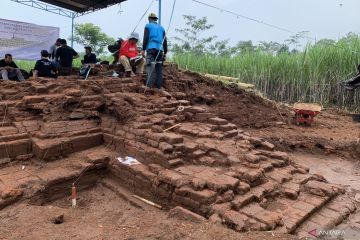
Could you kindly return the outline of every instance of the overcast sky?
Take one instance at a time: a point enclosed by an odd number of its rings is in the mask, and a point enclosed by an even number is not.
[[[317,39],[326,38],[337,39],[350,32],[360,33],[360,0],[201,0],[204,2],[253,18],[297,32],[304,31],[310,31],[309,36]],[[232,44],[241,40],[266,41],[275,41],[282,42],[292,34],[241,18],[201,5],[190,0],[177,0],[173,22],[168,34],[170,38],[176,35],[175,29],[184,27],[183,14],[208,17],[209,22],[215,25],[209,34],[216,35],[221,39],[230,39]],[[101,27],[105,33],[115,38],[128,36],[152,0],[129,0],[121,4],[76,19],[76,23],[91,22]],[[67,38],[71,35],[71,19],[28,7],[8,0],[0,0],[0,18],[33,23],[43,25],[60,27],[60,37]],[[162,24],[166,29],[168,26],[173,0],[163,0],[163,17]],[[144,26],[147,22],[146,17],[140,24],[137,30],[142,36]],[[158,1],[155,0],[150,11],[157,13]],[[76,46],[77,49],[82,50],[80,46]]]

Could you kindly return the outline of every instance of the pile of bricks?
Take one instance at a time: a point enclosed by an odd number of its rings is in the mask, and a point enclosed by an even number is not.
[[[45,161],[66,158],[77,152],[103,145],[115,155],[130,156],[135,158],[141,163],[133,165],[125,165],[112,156],[108,177],[114,178],[133,192],[169,207],[180,206],[200,215],[214,222],[218,222],[238,231],[261,230],[273,230],[292,233],[306,232],[311,225],[327,228],[335,227],[355,209],[355,205],[343,195],[343,187],[327,183],[322,176],[309,174],[309,169],[293,163],[286,153],[277,151],[272,143],[255,137],[211,112],[207,104],[194,105],[186,92],[178,92],[180,84],[185,90],[191,87],[191,75],[185,85],[175,66],[168,66],[169,73],[167,85],[169,92],[149,90],[146,91],[141,82],[133,79],[121,79],[103,78],[86,81],[67,79],[52,81],[1,84],[0,93],[0,113],[6,115],[0,127],[0,163],[34,158]],[[319,221],[322,215],[327,221]]]

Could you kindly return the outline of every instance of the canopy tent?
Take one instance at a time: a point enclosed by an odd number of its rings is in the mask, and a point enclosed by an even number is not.
[[[93,12],[99,10],[103,9],[122,2],[127,0],[10,0],[12,1],[43,10],[64,16],[74,18]]]
[[[117,4],[118,4],[123,2],[127,0],[10,0],[15,2],[35,8],[56,14],[70,18],[71,18],[72,22],[72,40],[73,38],[74,19],[83,15],[91,13],[95,11],[103,9],[111,6]],[[71,44],[73,47],[73,40]]]

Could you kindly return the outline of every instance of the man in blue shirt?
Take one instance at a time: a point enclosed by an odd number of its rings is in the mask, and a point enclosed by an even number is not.
[[[143,43],[143,50],[142,54],[144,58],[146,50],[146,61],[147,83],[147,87],[152,87],[155,85],[159,89],[161,89],[163,85],[162,69],[162,65],[166,55],[168,49],[166,36],[164,28],[159,24],[157,22],[158,18],[157,18],[156,14],[152,13],[149,16],[149,23],[145,27]]]

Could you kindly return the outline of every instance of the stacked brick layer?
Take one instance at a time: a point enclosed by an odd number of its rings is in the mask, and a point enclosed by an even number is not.
[[[286,153],[277,151],[272,143],[252,136],[226,120],[215,115],[211,110],[209,105],[193,104],[187,91],[192,89],[191,80],[181,81],[184,77],[171,65],[167,70],[171,73],[167,78],[166,87],[170,92],[146,90],[138,80],[104,78],[96,80],[84,81],[70,79],[46,80],[22,83],[1,82],[0,95],[0,113],[4,120],[0,126],[0,164],[35,159],[45,162],[55,160],[68,162],[81,151],[87,151],[83,161],[91,159],[95,169],[98,161],[103,162],[110,158],[110,176],[136,193],[168,206],[180,206],[199,214],[215,222],[220,222],[237,231],[268,230],[302,234],[315,228],[330,229],[342,222],[356,208],[351,200],[347,199],[341,186],[327,183],[323,177],[310,174],[307,168],[293,163]],[[23,191],[20,185],[13,186],[9,191],[0,185],[1,196],[4,203],[11,195],[17,199],[21,197]],[[131,156],[139,160],[141,164],[125,165],[116,160],[117,156]],[[97,151],[95,147],[102,145],[103,156],[91,157]],[[15,191],[13,195],[5,193]],[[75,175],[68,175],[70,180]],[[237,116],[241,118],[241,111]],[[184,87],[182,92],[177,91]]]

